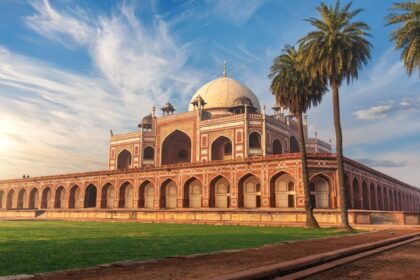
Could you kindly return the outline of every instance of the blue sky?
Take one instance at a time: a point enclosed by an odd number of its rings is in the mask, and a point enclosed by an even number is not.
[[[268,71],[273,59],[286,43],[293,44],[313,28],[302,19],[318,16],[315,8],[321,2],[304,0],[252,1],[229,0],[211,1],[66,1],[13,1],[0,0],[0,118],[0,179],[12,178],[27,174],[34,176],[68,172],[105,169],[110,128],[116,133],[134,130],[139,119],[150,112],[150,108],[171,101],[180,112],[186,110],[190,97],[202,84],[221,75],[224,59],[228,64],[228,75],[244,83],[256,93],[262,103],[270,108],[274,101],[269,91]],[[346,155],[413,185],[420,185],[420,85],[418,75],[408,77],[389,38],[391,27],[385,27],[384,18],[393,1],[354,1],[353,6],[366,9],[356,18],[368,23],[371,28],[372,58],[353,84],[341,88],[342,117]],[[312,137],[316,130],[321,138],[334,141],[331,104],[331,97],[327,93],[321,105],[309,111],[310,133]]]

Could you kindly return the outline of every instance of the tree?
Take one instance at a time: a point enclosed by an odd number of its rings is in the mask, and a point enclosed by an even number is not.
[[[414,70],[419,70],[419,76],[420,74],[420,1],[409,1],[402,3],[394,3],[390,10],[393,11],[386,17],[387,25],[399,24],[400,26],[391,33],[391,40],[395,42],[395,48],[398,50],[402,50],[401,58],[410,77]]]
[[[311,76],[319,76],[323,79],[327,80],[331,88],[333,102],[334,124],[336,136],[336,146],[337,170],[340,200],[340,205],[341,227],[347,230],[351,230],[348,220],[348,215],[346,201],[347,193],[344,182],[344,170],[343,141],[340,116],[339,89],[343,81],[347,81],[347,84],[358,78],[359,69],[368,62],[372,45],[366,38],[369,34],[369,26],[365,23],[360,21],[352,22],[353,18],[363,10],[361,9],[350,10],[352,3],[350,3],[341,8],[338,0],[334,6],[322,3],[317,7],[322,19],[312,18],[306,19],[316,29],[298,41],[304,57],[303,67],[308,70]]]
[[[276,96],[277,102],[288,108],[291,113],[297,118],[300,150],[302,166],[302,172],[304,191],[306,222],[306,227],[318,228],[319,226],[313,214],[313,206],[310,201],[309,182],[309,177],[307,163],[307,157],[303,127],[302,115],[312,106],[316,106],[321,100],[323,95],[326,91],[326,85],[319,80],[311,78],[300,66],[301,57],[293,46],[286,45],[282,51],[282,54],[275,58],[268,78],[272,79],[271,88],[272,93]]]

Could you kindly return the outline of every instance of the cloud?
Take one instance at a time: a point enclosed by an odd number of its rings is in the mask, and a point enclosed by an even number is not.
[[[220,18],[227,21],[231,21],[235,23],[240,24],[245,22],[251,18],[256,12],[265,2],[262,0],[245,1],[239,0],[217,0],[215,1],[210,1],[210,4],[213,8],[213,13]]]
[[[388,105],[382,105],[374,106],[370,108],[369,109],[356,111],[353,115],[358,119],[365,120],[373,120],[382,119],[386,117],[388,112],[392,111],[393,107],[394,106],[390,104]]]
[[[0,148],[0,178],[17,177],[21,174],[29,174],[33,176],[67,172],[106,169],[109,129],[113,128],[116,133],[137,130],[136,125],[139,119],[150,112],[152,106],[161,104],[172,98],[187,99],[201,82],[202,76],[187,66],[189,45],[179,43],[170,31],[171,26],[158,17],[154,18],[151,25],[145,25],[134,13],[134,7],[123,4],[110,15],[95,16],[80,8],[73,12],[61,6],[59,11],[47,1],[33,3],[35,14],[25,19],[26,24],[39,34],[66,46],[71,43],[85,51],[91,57],[92,69],[84,73],[73,72],[57,66],[13,52],[0,45]]]
[[[404,167],[408,166],[408,162],[406,161],[401,161],[383,160],[376,160],[364,158],[360,158],[362,159],[356,159],[356,161],[358,161],[369,166],[374,167]]]
[[[392,114],[403,113],[407,113],[411,111],[417,111],[420,107],[420,100],[416,99],[404,98],[400,102],[396,102],[392,100],[384,102],[383,101],[381,105],[377,105],[367,109],[357,111],[352,114],[356,119],[365,120],[376,120],[383,119],[387,117]]]

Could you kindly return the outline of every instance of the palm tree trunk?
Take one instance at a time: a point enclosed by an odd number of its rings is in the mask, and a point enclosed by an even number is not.
[[[319,225],[315,218],[313,214],[313,206],[310,201],[309,181],[309,177],[307,163],[307,156],[305,142],[303,126],[302,114],[301,112],[297,114],[299,139],[300,151],[302,166],[303,187],[304,191],[304,198],[306,218],[306,226],[310,228],[319,228]]]
[[[347,230],[352,230],[348,220],[347,197],[347,192],[345,188],[344,177],[344,168],[343,145],[343,141],[341,125],[340,116],[340,109],[339,98],[338,83],[335,79],[332,82],[332,91],[334,122],[335,131],[336,135],[336,150],[337,166],[338,180],[340,203],[340,207],[341,227]]]

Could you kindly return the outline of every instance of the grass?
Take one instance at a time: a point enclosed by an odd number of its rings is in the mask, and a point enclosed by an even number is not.
[[[0,275],[29,274],[65,269],[85,267],[105,263],[127,260],[136,260],[157,259],[177,255],[187,255],[197,253],[206,253],[230,249],[251,248],[284,241],[299,240],[339,235],[343,233],[331,228],[312,230],[301,228],[228,226],[198,225],[168,224],[155,224],[100,222],[40,221],[0,221]]]

